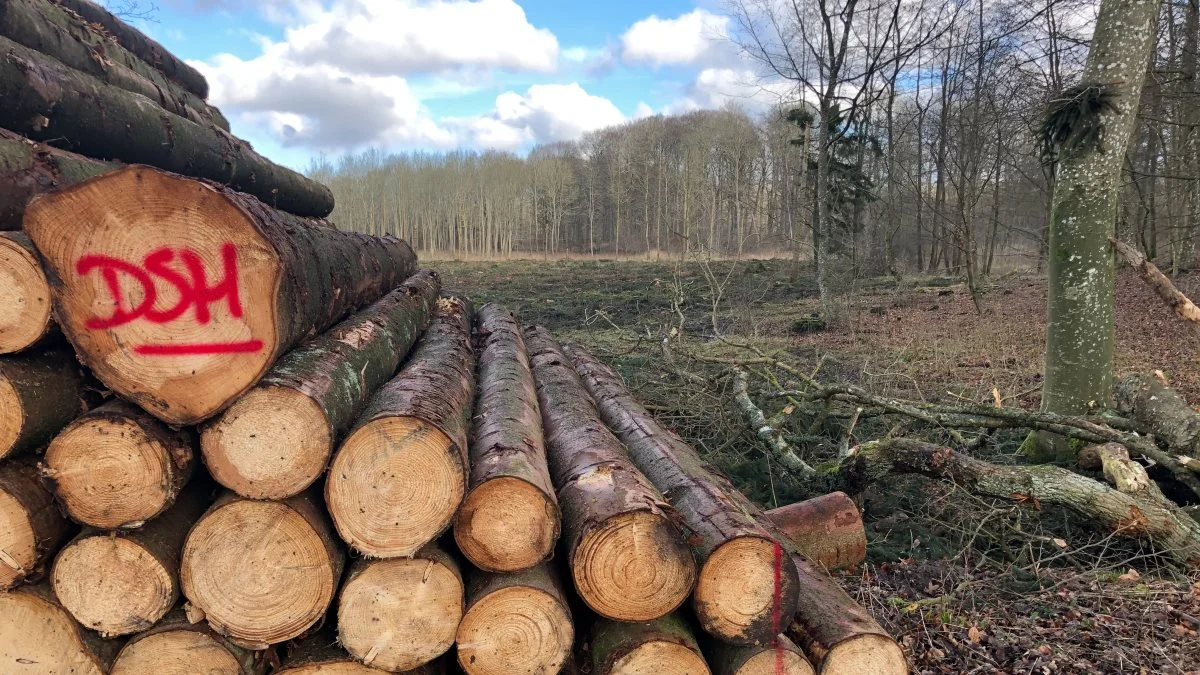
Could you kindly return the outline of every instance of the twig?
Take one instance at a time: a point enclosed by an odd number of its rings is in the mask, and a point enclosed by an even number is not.
[[[776,429],[769,424],[762,410],[755,405],[750,398],[748,390],[748,376],[744,369],[736,368],[736,392],[735,400],[759,438],[771,451],[776,460],[790,473],[801,478],[809,478],[815,475],[816,471],[799,457],[791,446]]]

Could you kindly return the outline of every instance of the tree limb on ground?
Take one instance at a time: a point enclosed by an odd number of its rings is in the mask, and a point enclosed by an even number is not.
[[[777,429],[769,423],[761,409],[753,403],[748,392],[748,379],[746,371],[740,368],[735,368],[736,393],[735,401],[760,440],[770,449],[772,457],[790,473],[800,478],[808,478],[815,474],[815,470],[797,455],[792,447]]]
[[[1182,318],[1200,328],[1200,309],[1184,294],[1151,262],[1135,247],[1111,237],[1110,241],[1119,253],[1162,300]]]

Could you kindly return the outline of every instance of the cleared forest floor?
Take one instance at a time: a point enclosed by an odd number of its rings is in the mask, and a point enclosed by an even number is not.
[[[681,328],[699,348],[722,354],[723,338],[783,351],[824,382],[854,382],[876,393],[934,402],[992,402],[998,393],[1005,406],[1034,409],[1039,401],[1045,326],[1045,283],[1035,275],[1009,275],[986,284],[980,316],[961,280],[939,277],[871,280],[855,290],[852,316],[843,328],[806,332],[804,319],[817,310],[816,283],[807,268],[793,281],[785,259],[705,262],[562,261],[438,262],[446,288],[467,294],[476,302],[500,301],[527,323],[541,323],[563,338],[580,341],[615,366],[656,415],[701,449],[753,497],[770,506],[810,496],[804,485],[790,485],[772,470],[756,440],[733,407],[729,381],[715,371],[699,371],[709,382],[701,384],[680,377],[661,356],[661,337]],[[905,645],[916,673],[1200,673],[1200,583],[1138,547],[1094,531],[1059,509],[975,497],[949,484],[908,476],[860,494],[869,540],[869,564],[841,580]],[[1178,320],[1131,272],[1120,272],[1117,287],[1117,372],[1160,370],[1192,403],[1200,403],[1200,336]],[[1020,434],[1000,432],[975,451],[992,461],[1012,463]],[[814,463],[832,451],[831,444],[809,438],[804,450]],[[858,426],[853,440],[865,441],[890,431],[866,422]],[[1200,297],[1199,273],[1177,280],[1184,292]]]

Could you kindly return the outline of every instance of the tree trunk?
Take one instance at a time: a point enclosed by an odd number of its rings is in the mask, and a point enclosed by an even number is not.
[[[208,99],[208,86],[206,80],[201,73],[173,55],[158,43],[112,14],[100,5],[89,0],[53,0],[59,5],[77,14],[88,23],[97,24],[122,47],[202,99]]]
[[[272,675],[378,675],[388,672],[360,664],[343,649],[338,644],[336,631],[330,621],[323,629],[301,640],[290,644],[286,657]],[[407,671],[405,675],[448,675],[449,671],[445,666],[448,658],[444,657],[417,669]]]
[[[464,611],[464,585],[459,567],[453,558],[435,544],[430,544],[415,553],[413,557],[382,560],[359,559],[351,566],[338,598],[337,618],[339,642],[359,662],[391,672],[412,670],[432,661],[451,649]]]
[[[48,334],[52,328],[50,287],[37,256],[36,250],[27,236],[18,232],[0,232],[0,354],[20,352],[32,346]]]
[[[57,346],[46,347],[0,358],[0,458],[8,457],[43,446],[68,423],[87,410],[95,399],[93,392],[87,390],[88,381],[70,350]]]
[[[26,47],[51,57],[71,68],[89,74],[106,83],[147,98],[168,111],[202,125],[212,125],[229,132],[229,123],[219,110],[210,106],[200,97],[186,89],[71,13],[49,0],[0,0],[0,35]]]
[[[568,601],[556,566],[552,563],[543,563],[521,572],[506,575],[474,571],[468,577],[466,610],[456,636],[458,663],[468,675],[507,675],[511,673],[559,673],[571,654],[575,633]]]
[[[701,565],[692,604],[703,630],[734,644],[769,644],[782,630],[780,619],[796,611],[796,578],[793,570],[785,563],[780,545],[753,518],[762,512],[739,493],[734,486],[679,437],[661,426],[634,398],[615,373],[576,344],[566,344],[564,349],[596,404],[603,420],[626,446],[635,464],[663,494],[668,496],[692,535],[688,540]]]
[[[247,144],[214,126],[204,126],[168,112],[150,100],[71,69],[42,54],[0,36],[0,96],[6,103],[0,110],[0,125],[34,140],[45,142],[92,157],[153,166],[170,171],[228,184],[235,190],[250,193],[268,205],[300,216],[325,217],[333,210],[334,199],[327,187],[262,157]]]
[[[119,167],[118,164],[98,161],[31,141],[0,127],[0,231],[20,230],[27,203],[35,195],[70,186]]]
[[[529,568],[550,557],[560,534],[560,512],[548,470],[538,401],[527,352],[518,322],[508,310],[492,303],[479,308],[475,329],[475,349],[477,357],[478,395],[474,408],[470,450],[470,489],[454,522],[454,538],[463,554],[478,568],[492,572],[514,572]]]
[[[396,290],[316,338],[301,344],[280,358],[262,380],[202,429],[201,444],[206,466],[217,481],[242,496],[257,499],[282,499],[303,492],[323,474],[335,447],[371,395],[395,375],[399,365],[426,328],[442,284],[436,272],[424,270],[409,278]]]
[[[185,541],[180,568],[180,584],[188,603],[204,613],[211,628],[246,648],[259,649],[298,637],[319,621],[330,606],[345,564],[345,555],[321,506],[319,493],[314,489],[280,502],[253,501],[236,497],[232,492],[225,493],[194,525]]]
[[[0,468],[0,591],[6,591],[24,583],[40,579],[46,562],[72,534],[74,527],[63,516],[39,476],[34,461],[30,459],[7,460]]]
[[[474,392],[473,361],[470,339],[471,308],[466,300],[454,297],[440,298],[427,330],[399,374],[375,393],[333,459],[325,489],[327,506],[342,539],[365,556],[378,558],[410,557],[447,530],[464,496],[468,479],[467,434]]]
[[[80,626],[58,602],[48,584],[39,584],[0,594],[0,662],[4,663],[6,675],[43,675],[53,673],[70,673],[74,675],[101,675],[106,674],[123,642],[116,640],[106,640]]]
[[[1133,130],[1149,52],[1154,43],[1159,3],[1152,0],[1103,0],[1082,82],[1102,85],[1115,94],[1115,111],[1100,113],[1097,123],[1104,125],[1103,150],[1087,146],[1062,153],[1055,179],[1050,227],[1047,354],[1041,410],[1062,414],[1081,414],[1110,405],[1112,393],[1114,338],[1114,263],[1108,240],[1113,237],[1120,175],[1127,146]],[[1031,434],[1023,449],[1036,460],[1073,458],[1077,447],[1057,435]]]
[[[100,529],[137,528],[162,514],[172,505],[192,476],[196,457],[196,437],[190,429],[173,430],[138,408],[118,399],[114,399],[74,420],[49,443],[42,464],[42,474],[70,517],[79,523]]]
[[[706,651],[713,675],[815,675],[815,670],[799,647],[784,635],[779,635],[776,645],[756,646],[736,646],[715,641]]]
[[[834,492],[826,495],[774,509],[764,513],[789,539],[804,556],[821,567],[831,570],[858,566],[865,560],[867,544],[861,515],[852,499],[843,492]]]
[[[604,426],[581,380],[548,331],[536,325],[524,328],[543,419],[549,467],[562,512],[565,546],[576,592],[592,610],[605,617],[620,621],[649,621],[673,611],[686,600],[696,583],[696,563],[676,522],[679,516],[649,480],[634,466],[621,442]]]
[[[302,341],[315,336],[354,311],[375,301],[416,272],[416,255],[403,240],[345,232],[268,208],[251,197],[222,187],[135,165],[31,202],[24,225],[46,263],[54,292],[55,318],[83,361],[112,389],[172,425],[194,424],[215,415],[257,382],[280,356]],[[175,305],[162,308],[162,293]],[[208,274],[221,278],[210,286]]]
[[[188,532],[209,505],[209,491],[201,488],[183,493],[172,507],[140,529],[117,532],[108,532],[86,529],[58,553],[51,571],[51,583],[61,603],[79,623],[105,637],[125,635],[150,629],[176,605],[180,593],[178,577],[181,550]]]
[[[1154,376],[1142,374],[1132,374],[1118,381],[1115,388],[1117,407],[1121,414],[1131,416],[1146,427],[1157,439],[1166,443],[1173,451],[1187,455],[1195,459],[1200,459],[1200,414],[1178,393]]]
[[[130,638],[117,655],[110,675],[191,675],[195,673],[210,675],[261,675],[266,672],[270,652],[255,652],[242,648],[210,629],[205,622],[190,623],[182,606],[169,613],[151,629]]]
[[[592,675],[612,675],[626,673],[665,675],[706,675],[710,672],[691,629],[677,613],[670,613],[652,621],[633,623],[601,619],[596,621],[591,647]]]

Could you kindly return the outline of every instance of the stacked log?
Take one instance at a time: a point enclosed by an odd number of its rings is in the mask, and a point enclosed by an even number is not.
[[[73,528],[61,514],[50,492],[42,483],[33,459],[21,459],[0,464],[0,591],[11,589],[29,580],[38,578],[46,561],[70,536]]]
[[[4,663],[4,672],[16,675],[44,675],[50,673],[70,673],[82,675],[101,675],[108,673],[121,644],[116,641],[103,639],[79,625],[61,605],[47,583],[22,587],[0,595],[0,663]]]
[[[130,638],[120,650],[112,666],[111,675],[140,675],[151,673],[158,675],[190,675],[194,673],[229,675],[259,675],[266,671],[266,652],[256,652],[242,648],[213,630],[203,621],[192,622],[183,608],[179,607],[172,611],[151,628]]]
[[[88,379],[69,350],[59,345],[49,345],[42,348],[0,358],[0,460],[43,446],[67,424],[91,407],[95,397],[88,390]]]
[[[709,675],[711,671],[701,651],[691,627],[676,613],[670,613],[652,621],[640,622],[621,622],[603,619],[596,622],[591,645],[592,671],[594,675],[636,674],[641,675]]]
[[[51,294],[49,285],[30,240],[23,233],[9,232],[0,232],[0,355],[23,351],[41,340],[51,329]]]

